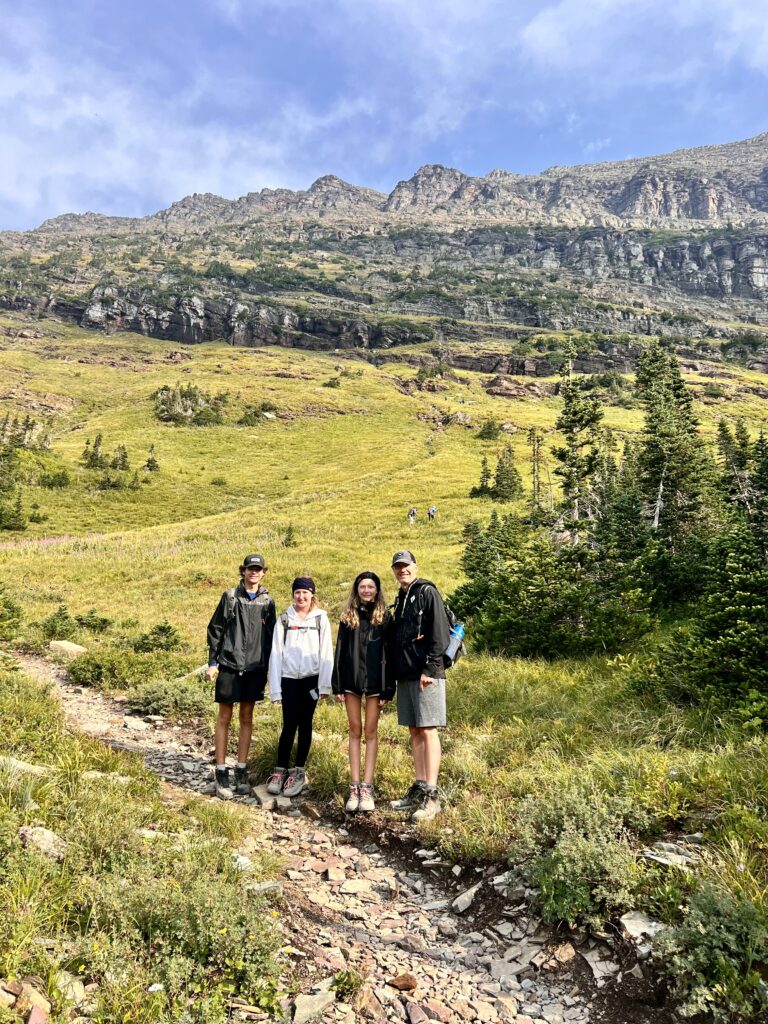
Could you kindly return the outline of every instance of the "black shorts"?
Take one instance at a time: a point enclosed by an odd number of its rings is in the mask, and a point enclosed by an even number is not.
[[[215,702],[229,704],[237,702],[258,702],[263,700],[267,678],[267,668],[260,668],[240,673],[225,666],[220,666],[215,686]]]

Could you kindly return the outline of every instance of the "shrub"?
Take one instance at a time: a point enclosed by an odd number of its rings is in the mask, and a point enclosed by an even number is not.
[[[107,617],[99,615],[93,607],[85,615],[81,614],[74,617],[77,624],[93,633],[104,633],[112,623],[111,619]]]
[[[0,588],[0,640],[11,640],[16,637],[21,624],[22,614],[21,606],[5,592],[1,585]]]
[[[71,482],[71,477],[69,473],[65,468],[60,470],[43,473],[38,480],[39,486],[49,489],[62,489],[70,486]]]
[[[634,808],[620,798],[574,785],[525,798],[519,806],[516,833],[511,852],[511,860],[516,866],[522,863],[527,877],[539,890],[542,915],[548,923],[563,921],[572,923],[581,918],[602,920],[611,912],[632,905],[634,892],[640,877],[640,869],[628,838],[627,820],[638,817]]]
[[[62,640],[71,639],[77,632],[78,626],[76,621],[70,614],[66,606],[62,604],[52,613],[41,621],[40,626],[44,638],[48,640]]]
[[[686,1016],[711,1013],[716,1021],[742,1020],[753,1021],[768,1008],[768,990],[759,973],[768,958],[768,922],[755,905],[717,890],[706,882],[693,894],[683,924],[660,935],[655,953],[661,967],[671,977],[675,993],[682,1001],[682,1013]]]
[[[164,680],[160,679],[138,685],[129,692],[128,704],[130,708],[143,714],[153,714],[171,718],[187,719],[204,717],[211,708],[211,697],[209,692],[201,686],[199,679],[183,680]]]
[[[182,645],[182,637],[178,630],[166,620],[154,625],[149,631],[142,634],[133,642],[133,649],[138,652],[167,651],[178,650]]]
[[[185,659],[171,652],[157,651],[150,653],[137,653],[113,647],[104,648],[81,655],[72,661],[69,667],[69,678],[77,685],[93,687],[100,690],[124,690],[136,685],[160,679],[174,678],[184,674],[189,667]]]
[[[498,439],[501,429],[499,423],[494,419],[489,418],[484,421],[476,435],[478,439],[485,440],[494,440]]]

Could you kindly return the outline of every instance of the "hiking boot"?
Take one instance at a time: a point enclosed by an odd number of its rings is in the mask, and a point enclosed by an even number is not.
[[[408,810],[416,808],[421,804],[426,785],[423,781],[416,781],[411,786],[403,797],[398,800],[391,801],[390,805],[393,810]]]
[[[234,771],[234,792],[239,795],[249,796],[251,793],[251,786],[249,781],[247,768],[243,767],[235,766]]]
[[[411,816],[411,820],[416,823],[431,821],[440,813],[442,809],[439,801],[437,789],[425,792],[422,798],[421,805]]]
[[[359,786],[359,799],[358,810],[361,812],[371,812],[375,810],[375,806],[373,792],[373,785],[364,783]]]
[[[296,767],[288,774],[283,787],[283,795],[290,797],[298,796],[308,784],[308,779],[304,768]]]
[[[216,767],[215,774],[215,794],[218,798],[226,800],[232,799],[234,794],[232,787],[228,768],[220,769]]]
[[[358,811],[360,802],[360,783],[352,782],[349,787],[349,796],[345,805],[345,812],[351,814]]]
[[[284,783],[289,771],[285,768],[276,767],[267,782],[267,792],[271,795],[279,795],[283,788]]]

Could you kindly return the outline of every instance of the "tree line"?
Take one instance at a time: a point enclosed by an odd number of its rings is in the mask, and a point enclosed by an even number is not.
[[[552,473],[561,483],[558,500],[553,499],[542,435],[535,429],[528,433],[532,483],[525,513],[492,514],[488,525],[467,524],[463,568],[468,579],[450,599],[455,611],[470,622],[473,639],[482,649],[511,655],[557,657],[626,650],[663,622],[673,627],[662,642],[644,642],[634,673],[636,686],[684,702],[706,703],[715,710],[735,712],[756,726],[768,723],[768,439],[763,432],[753,439],[742,419],[720,422],[715,446],[705,443],[675,354],[656,343],[641,357],[636,374],[636,396],[645,414],[640,437],[619,442],[603,422],[603,407],[565,361],[559,387],[564,403],[556,424],[561,441],[551,449]],[[478,489],[494,490],[486,462]],[[502,480],[509,479],[506,451],[498,462]]]

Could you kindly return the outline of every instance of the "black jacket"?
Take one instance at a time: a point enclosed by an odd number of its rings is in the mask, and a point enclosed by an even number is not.
[[[386,671],[385,642],[391,617],[388,611],[383,622],[377,625],[371,623],[368,608],[362,607],[359,613],[360,624],[358,628],[351,628],[342,621],[339,625],[336,645],[332,685],[334,694],[350,691],[362,697],[378,695],[384,700],[392,700],[395,693],[395,679],[389,679]]]
[[[260,586],[254,598],[250,600],[242,582],[238,586],[224,593],[208,625],[207,636],[210,664],[216,663],[239,672],[268,667],[276,618],[275,604],[267,589]]]
[[[445,678],[445,664],[443,655],[450,641],[450,628],[443,602],[434,584],[418,577],[406,591],[400,590],[395,601],[393,619],[389,632],[387,660],[397,681],[418,679],[423,673],[433,678]]]

